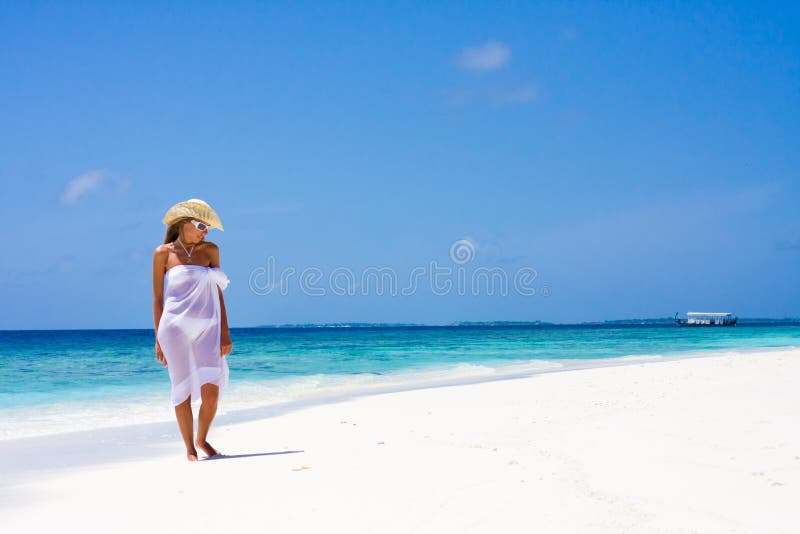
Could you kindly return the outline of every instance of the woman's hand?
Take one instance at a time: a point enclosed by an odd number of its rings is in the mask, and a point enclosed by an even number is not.
[[[232,343],[229,330],[226,329],[221,332],[220,343],[220,347],[221,357],[231,353],[232,349]]]
[[[167,362],[162,350],[158,341],[156,341],[155,349],[156,353],[157,361],[159,362],[165,367],[167,366]]]

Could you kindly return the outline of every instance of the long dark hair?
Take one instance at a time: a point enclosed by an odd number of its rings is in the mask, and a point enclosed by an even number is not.
[[[176,240],[180,236],[182,227],[185,222],[192,220],[192,218],[186,217],[178,220],[174,222],[167,228],[164,241],[164,244],[170,243]]]

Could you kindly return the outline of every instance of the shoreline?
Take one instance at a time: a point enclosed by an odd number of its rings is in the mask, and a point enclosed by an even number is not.
[[[226,409],[226,401],[230,402],[232,391],[224,392],[214,426],[254,421],[311,407],[378,395],[426,389],[469,385],[489,382],[522,379],[544,374],[557,373],[642,364],[727,356],[782,353],[800,350],[793,346],[764,348],[746,348],[731,350],[702,350],[663,355],[655,354],[631,355],[597,359],[584,359],[522,360],[514,362],[500,361],[491,364],[466,363],[400,371],[381,375],[365,375],[366,381],[355,380],[352,375],[314,375],[293,377],[282,380],[248,383],[268,391],[271,385],[294,384],[303,380],[331,379],[334,383],[309,392],[299,397],[281,401],[232,402],[234,406],[246,406]],[[99,434],[105,442],[113,442],[116,434],[149,441],[157,439],[171,440],[179,437],[171,408],[164,418],[131,424],[104,424],[89,428],[69,429],[37,434],[26,434],[12,437],[0,436],[0,472],[4,472],[3,452],[11,450],[46,450],[51,440],[80,444]],[[192,403],[195,414],[200,405],[196,399]],[[352,381],[335,384],[340,379]]]
[[[240,382],[223,394],[215,424],[227,424],[251,421],[283,414],[299,409],[351,399],[413,390],[476,384],[501,380],[512,380],[544,374],[687,359],[710,358],[727,355],[766,354],[798,350],[793,346],[757,347],[687,351],[665,354],[635,354],[605,358],[568,358],[548,360],[542,359],[437,365],[425,368],[405,370],[379,375],[319,375],[297,376],[281,380],[257,382]],[[125,433],[127,428],[138,429],[133,435],[152,434],[148,429],[160,429],[159,435],[170,434],[164,425],[175,422],[170,405],[167,410],[167,402],[155,404],[152,399],[144,405],[165,413],[160,417],[139,413],[135,415],[150,419],[132,424],[109,424],[105,420],[99,425],[86,423],[84,428],[68,428],[42,433],[24,433],[11,437],[0,434],[0,454],[4,450],[3,445],[26,441],[31,447],[46,448],[46,440],[56,438],[80,441],[81,435]],[[295,398],[281,399],[237,400],[235,396],[241,392],[237,387],[256,387],[265,394],[272,394],[270,387],[296,387],[304,381],[315,382],[329,379],[331,383],[312,389]],[[126,401],[113,406],[119,411],[137,399],[131,397]],[[192,406],[196,412],[200,402],[193,399]],[[0,472],[4,466],[0,459]],[[17,409],[34,409],[26,406]],[[49,404],[44,406],[65,406]]]
[[[441,371],[463,366],[480,367],[473,364],[461,364],[454,366],[433,367],[422,371],[405,371],[391,375],[401,379],[397,382],[365,384],[350,389],[315,392],[307,396],[287,401],[228,411],[224,410],[225,395],[214,423],[215,428],[231,425],[260,421],[311,408],[377,396],[434,389],[467,386],[512,380],[522,380],[542,375],[699,359],[732,357],[750,355],[766,356],[796,353],[800,358],[800,349],[793,347],[775,347],[768,350],[754,348],[720,351],[697,351],[665,356],[659,355],[635,355],[598,359],[532,360],[528,362],[503,364],[496,368],[488,367],[490,373],[433,379],[429,378],[414,379],[427,372],[437,374]],[[174,418],[168,420],[109,426],[29,436],[0,439],[0,473],[20,475],[28,469],[35,471],[61,466],[80,465],[94,465],[108,461],[128,460],[146,457],[154,451],[168,446],[180,437]],[[78,463],[72,464],[61,461],[42,462],[37,458],[46,457],[54,448]],[[85,444],[92,442],[100,442],[108,445],[104,454],[88,456],[84,454]],[[193,400],[192,405],[196,420],[199,403]],[[539,366],[539,364],[555,364],[551,366]]]
[[[165,439],[141,448],[128,441],[133,457],[91,457],[115,445],[100,431],[80,450],[52,439],[51,466],[6,476],[15,455],[0,442],[4,464],[0,500],[5,522],[14,532],[37,532],[82,518],[84,532],[105,531],[112,520],[128,517],[122,531],[133,532],[158,524],[161,530],[205,527],[250,530],[255,525],[279,531],[309,530],[344,524],[352,532],[530,531],[537,528],[550,532],[789,532],[796,519],[796,501],[800,493],[800,390],[795,386],[800,373],[800,349],[652,362],[537,374],[520,378],[383,393],[304,407],[256,420],[214,424],[211,442],[230,456],[194,464],[185,461],[180,440]],[[215,521],[194,511],[213,487],[215,505],[229,512]],[[148,512],[132,516],[130,505]]]
[[[738,328],[687,331],[673,326],[669,329],[639,325],[635,328],[614,327],[522,329],[487,326],[482,330],[456,328],[454,332],[415,334],[398,329],[369,328],[359,332],[320,331],[313,333],[295,331],[280,333],[242,330],[240,352],[230,356],[231,383],[224,393],[219,414],[247,411],[309,399],[309,403],[335,400],[341,393],[360,395],[440,384],[470,383],[479,380],[528,375],[555,367],[582,368],[625,363],[630,359],[666,359],[736,352],[765,351],[800,345],[800,331],[796,327]],[[98,331],[84,335],[55,334],[30,337],[24,334],[4,338],[2,364],[7,371],[0,380],[0,441],[126,426],[132,423],[160,423],[174,420],[173,406],[164,399],[170,383],[163,369],[152,360],[149,331],[127,330],[111,334]]]

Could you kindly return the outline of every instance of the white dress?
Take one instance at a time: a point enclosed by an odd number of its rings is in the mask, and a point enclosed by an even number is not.
[[[199,401],[201,385],[208,383],[217,384],[222,390],[228,383],[229,371],[226,358],[221,357],[220,345],[221,329],[221,306],[217,287],[224,290],[230,281],[221,269],[194,265],[178,265],[166,271],[166,288],[163,313],[159,323],[157,337],[167,362],[167,368],[172,385],[171,398],[173,406],[180,404],[190,397]]]

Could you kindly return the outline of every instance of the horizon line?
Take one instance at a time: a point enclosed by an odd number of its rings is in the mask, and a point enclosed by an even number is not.
[[[399,322],[393,323],[379,322],[375,323],[363,322],[294,323],[272,324],[265,324],[249,326],[230,326],[231,330],[236,329],[263,329],[272,328],[277,329],[284,328],[288,329],[319,328],[395,328],[414,327],[437,328],[483,326],[574,326],[626,324],[631,325],[654,324],[670,324],[674,321],[673,317],[654,317],[650,318],[629,318],[574,322],[554,322],[538,320],[528,321],[459,321],[447,323],[407,323]],[[152,328],[22,328],[12,329],[0,328],[0,332],[50,332],[73,331],[109,331],[132,330],[152,330]],[[800,323],[800,317],[739,317],[739,322],[769,322]]]

